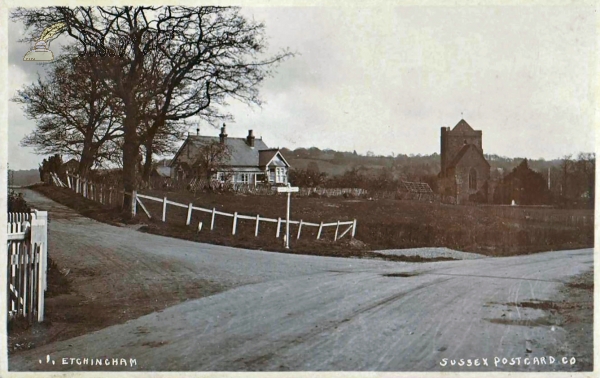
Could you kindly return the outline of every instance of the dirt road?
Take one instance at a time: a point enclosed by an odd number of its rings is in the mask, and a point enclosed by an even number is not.
[[[101,278],[109,291],[115,285],[123,294],[114,301],[126,300],[128,287],[141,286],[150,295],[164,285],[184,285],[188,282],[209,282],[216,294],[189,301],[82,336],[49,344],[11,356],[9,370],[136,370],[249,371],[255,370],[450,371],[577,371],[577,365],[562,365],[563,357],[573,357],[562,347],[567,336],[562,328],[554,323],[551,314],[534,306],[518,306],[519,302],[560,301],[559,291],[570,278],[590,270],[594,264],[592,249],[543,253],[525,256],[416,264],[367,260],[290,255],[206,245],[140,233],[130,229],[109,226],[82,217],[28,190],[25,197],[31,205],[50,210],[50,248],[59,264],[68,263],[74,270],[89,267],[100,272],[113,272]],[[136,359],[136,366],[77,365],[78,358]],[[450,366],[450,360],[478,358],[480,366]],[[92,302],[98,288],[97,284],[82,291]],[[533,365],[533,361],[549,361],[549,355],[556,360],[553,364]],[[507,364],[494,365],[494,357],[508,358]],[[509,365],[510,359],[520,357],[519,365]],[[47,354],[56,364],[47,363]]]

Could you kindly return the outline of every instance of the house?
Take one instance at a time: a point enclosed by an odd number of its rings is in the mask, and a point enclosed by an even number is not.
[[[514,203],[518,205],[542,205],[551,203],[551,195],[546,180],[543,175],[529,168],[526,158],[521,163],[505,176],[500,181],[495,189],[493,196],[493,202],[500,204],[509,204]]]
[[[453,129],[446,127],[441,127],[441,170],[439,174],[439,190],[441,195],[455,198],[457,203],[474,202],[488,202],[489,183],[490,177],[490,165],[483,154],[482,143],[482,131],[474,129],[462,118]]]
[[[74,158],[73,158],[68,161],[64,163],[63,162],[62,168],[70,173],[74,173],[78,172],[79,168],[79,164],[80,164],[78,160]]]
[[[219,137],[195,135],[189,135],[172,160],[170,165],[171,169],[171,177],[176,180],[184,180],[198,177],[225,182],[254,185],[267,184],[287,184],[290,166],[281,153],[279,149],[270,149],[261,138],[257,140],[250,129],[246,138],[228,137],[224,123]]]
[[[169,166],[170,162],[168,159],[164,159],[155,163],[152,170],[151,175],[153,177],[170,178],[171,176],[171,167]]]

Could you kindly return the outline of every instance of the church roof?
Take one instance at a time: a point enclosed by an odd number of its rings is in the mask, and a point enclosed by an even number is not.
[[[463,119],[462,118],[452,130],[453,131],[469,132],[473,132],[475,130]]]
[[[475,150],[479,156],[483,159],[488,166],[490,166],[482,152],[482,151],[472,144],[465,144],[461,149],[454,158],[449,165],[448,168],[455,167],[462,159],[467,152],[471,149]]]

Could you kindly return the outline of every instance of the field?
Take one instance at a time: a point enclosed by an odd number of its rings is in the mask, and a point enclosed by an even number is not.
[[[463,251],[498,256],[504,256],[554,250],[589,247],[593,246],[593,210],[570,210],[545,208],[496,206],[458,206],[414,201],[331,198],[305,198],[292,198],[292,219],[317,223],[353,220],[357,220],[356,239],[365,244],[364,248],[370,250],[422,247],[446,247]],[[253,196],[201,193],[196,196],[186,192],[147,191],[146,194],[157,197],[166,196],[170,200],[186,204],[190,202],[197,206],[248,215],[257,215],[274,218],[285,217],[286,196]],[[261,223],[258,238],[254,237],[255,221],[239,220],[236,236],[231,236],[231,218],[217,217],[214,233],[249,242],[256,248],[272,246],[275,240],[276,224]],[[211,231],[196,232],[199,221],[205,227],[210,224],[210,214],[193,211],[191,226],[185,227],[187,209],[169,205],[167,211],[167,223],[186,233],[207,234]],[[303,228],[300,240],[295,240],[298,225],[291,225],[292,244],[301,244],[302,249],[316,245],[317,228]],[[145,205],[154,218],[160,218],[162,214],[162,203],[144,200]],[[321,238],[331,242],[335,231],[333,227],[324,230]],[[152,224],[162,223],[160,219]]]
[[[139,231],[210,243],[245,248],[331,256],[383,257],[370,251],[422,247],[442,247],[494,256],[506,256],[556,250],[583,248],[593,246],[593,211],[526,207],[494,206],[459,206],[435,203],[386,199],[376,200],[336,198],[292,197],[291,219],[314,223],[358,220],[355,240],[351,242],[348,236],[334,243],[335,227],[324,228],[320,240],[316,240],[318,227],[303,227],[300,239],[296,239],[298,225],[290,225],[290,250],[283,249],[283,238],[276,239],[276,223],[260,222],[258,238],[254,236],[256,221],[238,219],[236,235],[232,235],[232,217],[217,216],[214,230],[210,231],[211,214],[194,210],[190,227],[186,225],[187,209],[168,204],[165,224],[161,221],[162,203],[142,199],[153,219],[148,219],[139,205],[136,222],[141,223]],[[188,192],[170,192],[150,190],[142,193],[161,198],[165,196],[172,201],[232,213],[285,219],[286,195],[266,196],[199,193],[195,196]],[[75,194],[68,189],[40,185],[36,190],[95,219],[111,223],[123,222],[122,215]],[[199,221],[204,225],[198,232]],[[282,225],[282,236],[285,229]]]

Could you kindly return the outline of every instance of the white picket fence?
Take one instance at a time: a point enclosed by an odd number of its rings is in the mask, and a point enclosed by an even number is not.
[[[66,174],[67,184],[63,183],[55,173],[51,174],[55,177],[54,181],[56,186],[68,187],[85,198],[110,206],[115,206],[123,204],[123,191],[113,186],[104,184],[98,184],[67,172]]]
[[[31,323],[35,317],[39,323],[44,320],[44,293],[47,288],[47,212],[35,211],[31,213],[8,213],[7,234],[7,260],[7,306],[9,318],[22,317],[26,319]]]
[[[213,230],[215,225],[215,217],[218,215],[233,218],[232,225],[232,235],[236,235],[237,223],[239,219],[251,220],[255,221],[255,236],[258,236],[260,222],[266,222],[277,223],[276,237],[279,238],[281,233],[281,226],[286,224],[286,220],[281,218],[274,219],[274,218],[261,217],[260,215],[243,215],[236,212],[232,213],[218,211],[214,208],[210,209],[194,206],[193,203],[184,204],[168,200],[167,197],[159,198],[141,194],[135,192],[136,203],[133,207],[134,214],[137,212],[136,208],[138,203],[148,218],[152,217],[140,199],[145,199],[162,203],[162,221],[166,222],[167,206],[171,205],[187,209],[186,225],[191,225],[192,213],[194,210],[211,214],[211,219],[210,230]],[[298,221],[289,220],[290,225],[294,224],[298,225],[298,229],[296,239],[300,238],[303,227],[319,227],[316,239],[320,239],[322,232],[325,227],[336,227],[334,238],[335,242],[350,233],[352,239],[354,238],[356,230],[356,220],[348,221],[339,221],[327,223],[322,222],[318,223],[306,222],[302,220]],[[340,233],[340,227],[348,227]],[[199,223],[199,228],[203,227]]]

